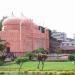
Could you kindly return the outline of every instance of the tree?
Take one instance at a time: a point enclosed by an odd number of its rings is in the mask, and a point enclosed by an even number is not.
[[[3,17],[0,21],[0,32],[2,29],[2,23],[4,20],[5,19],[8,17],[7,16]]]
[[[40,68],[40,65],[42,63],[42,71],[44,67],[44,63],[47,58],[47,54],[49,53],[44,48],[38,48],[38,49],[36,49],[36,57],[39,63],[38,64],[37,67],[39,69]],[[40,62],[42,62],[40,63]]]
[[[0,50],[2,53],[5,48],[5,45],[1,44],[0,45]]]
[[[0,52],[3,52],[5,48],[5,41],[0,39]]]
[[[19,69],[19,73],[20,75],[20,71],[23,65],[23,63],[28,61],[28,58],[26,57],[19,57],[15,60],[16,64],[18,64],[20,66]]]
[[[4,41],[0,39],[0,64],[1,66],[4,62],[5,58],[4,54],[5,44],[3,43]]]
[[[38,53],[37,58],[37,59],[39,62],[37,66],[38,70],[40,67],[40,61],[42,64],[42,71],[44,67],[44,63],[47,58],[47,54],[43,53],[45,54],[41,53]]]
[[[27,56],[29,60],[32,60],[34,56],[34,53],[30,52],[26,52],[25,55],[26,58]]]
[[[13,53],[11,52],[10,51],[10,47],[6,47],[6,41],[5,40],[1,40],[0,38],[0,60],[4,61],[2,62],[9,61],[7,60],[8,58],[10,62],[11,61],[15,59],[13,58],[15,58]]]
[[[34,51],[37,53],[42,53],[46,50],[43,48],[38,48]]]

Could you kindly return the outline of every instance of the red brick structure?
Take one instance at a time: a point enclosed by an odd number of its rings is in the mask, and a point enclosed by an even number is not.
[[[22,53],[26,51],[30,51],[34,50],[38,48],[44,48],[48,50],[49,48],[49,40],[48,33],[48,29],[44,29],[44,32],[41,32],[41,30],[38,25],[37,25],[34,23],[33,22],[31,19],[24,18],[14,17],[9,17],[11,18],[6,18],[3,22],[2,32],[1,30],[0,33],[0,38],[3,40],[7,40],[5,41],[9,44],[6,46],[9,46],[11,51],[11,52],[18,53]]]

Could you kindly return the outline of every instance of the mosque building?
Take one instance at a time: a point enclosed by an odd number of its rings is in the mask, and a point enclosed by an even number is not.
[[[28,51],[32,51],[38,48],[43,48],[47,50],[49,50],[49,38],[48,29],[46,28],[41,27],[43,26],[39,26],[36,24],[30,19],[24,17],[20,18],[22,17],[9,17],[5,19],[2,24],[2,31],[0,31],[0,37],[1,39],[6,41],[7,43],[7,47],[9,47],[11,52],[13,52],[17,55],[23,54],[24,52]]]

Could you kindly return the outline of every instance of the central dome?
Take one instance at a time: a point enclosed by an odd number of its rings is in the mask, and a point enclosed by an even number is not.
[[[32,20],[25,17],[9,17],[5,19],[2,23],[3,26],[2,27],[3,32],[5,30],[19,30],[19,28],[20,24],[24,26],[28,26],[31,25],[32,21]]]
[[[21,23],[20,22],[20,18],[16,17],[8,17],[10,18],[6,18],[3,22],[2,25],[11,25],[12,24],[13,25]]]
[[[2,23],[2,25],[19,25],[21,21],[25,23],[31,22],[31,19],[29,19],[25,17],[8,17],[10,18],[6,18]]]

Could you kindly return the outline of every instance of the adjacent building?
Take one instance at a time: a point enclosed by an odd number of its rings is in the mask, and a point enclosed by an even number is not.
[[[66,33],[62,32],[57,32],[55,29],[54,31],[53,29],[52,34],[51,36],[57,39],[57,40],[66,41],[67,35],[66,37]]]
[[[75,53],[75,39],[69,38],[68,39],[66,33],[62,32],[58,32],[54,30],[53,32],[52,30],[52,37],[62,42],[60,44],[60,49],[62,53]]]
[[[62,42],[60,48],[62,49],[62,53],[75,53],[75,40],[70,38],[66,38],[66,41]]]
[[[53,31],[49,30],[49,53],[55,53],[58,48],[60,48],[61,40],[57,40],[60,38],[57,39],[56,34],[57,36],[57,32],[56,31],[52,32]],[[55,37],[54,38],[54,36],[55,36]]]

